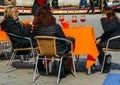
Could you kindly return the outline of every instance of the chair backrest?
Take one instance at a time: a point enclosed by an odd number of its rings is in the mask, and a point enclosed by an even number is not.
[[[55,37],[47,36],[36,36],[35,38],[37,42],[40,53],[40,55],[41,55],[49,57],[60,57],[57,55],[56,48],[56,41]]]

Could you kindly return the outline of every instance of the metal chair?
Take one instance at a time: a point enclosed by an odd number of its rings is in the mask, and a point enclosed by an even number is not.
[[[38,59],[41,59],[39,56],[45,56],[45,60],[47,63],[47,59],[51,59],[53,56],[55,60],[57,59],[58,60],[59,58],[60,62],[58,74],[57,85],[59,83],[60,79],[61,67],[63,59],[63,56],[64,58],[66,54],[62,56],[60,56],[57,54],[56,47],[56,40],[61,40],[67,42],[69,42],[71,45],[71,51],[70,51],[72,59],[73,65],[74,74],[76,77],[75,63],[74,64],[73,51],[72,42],[66,39],[56,37],[46,36],[36,36],[35,38],[37,42],[39,50],[38,56],[36,57],[36,64],[34,74],[33,81],[35,81],[37,77],[36,78],[37,68]],[[47,70],[47,66],[46,64],[46,68]]]
[[[120,38],[120,35],[113,37],[108,39],[107,43],[105,48],[102,49],[105,51],[103,62],[101,70],[101,75],[103,72],[104,67],[106,56],[108,51],[120,52],[120,49],[116,49],[108,48],[109,46],[109,42],[115,39]]]
[[[31,39],[27,37],[22,37],[11,33],[7,33],[7,34],[9,38],[10,44],[13,51],[9,62],[7,68],[7,72],[11,71],[10,68],[11,70],[10,66],[11,66],[13,61],[15,57],[17,52],[20,51],[25,51],[30,50],[32,54],[33,58],[34,56],[34,51],[35,47],[34,49],[33,46]],[[24,39],[29,41],[30,43],[30,47],[24,48],[14,48],[12,44],[12,41],[9,36],[15,37],[19,39]]]

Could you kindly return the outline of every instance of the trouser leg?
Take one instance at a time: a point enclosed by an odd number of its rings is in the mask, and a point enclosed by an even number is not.
[[[102,44],[98,44],[97,46],[99,53],[98,59],[100,64],[102,65],[103,64],[104,54],[103,50],[101,49],[103,48]],[[105,61],[104,67],[111,65],[109,64],[111,63],[107,62],[107,57],[108,59],[109,55],[107,55]]]
[[[37,67],[39,72],[41,71],[45,71],[43,64],[43,60],[40,59],[39,58],[38,63]],[[44,57],[43,55],[42,58]]]

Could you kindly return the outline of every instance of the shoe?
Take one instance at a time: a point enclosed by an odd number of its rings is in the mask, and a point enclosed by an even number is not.
[[[91,68],[91,73],[95,73],[97,71],[97,67],[94,63]]]
[[[110,71],[110,67],[103,69],[103,73],[109,73]]]
[[[109,73],[110,71],[111,61],[112,57],[109,53],[108,55],[106,55],[105,65],[103,71],[103,73]]]

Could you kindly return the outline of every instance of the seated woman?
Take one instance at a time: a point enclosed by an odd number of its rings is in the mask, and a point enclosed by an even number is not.
[[[31,22],[26,26],[21,22],[20,21],[18,17],[18,12],[16,7],[14,6],[7,6],[4,13],[4,19],[1,24],[2,30],[6,31],[8,33],[12,33],[16,35],[18,35],[24,37],[30,37],[31,36],[32,22],[34,20],[29,21]],[[27,40],[23,39],[19,39],[15,37],[11,36],[9,36],[12,42],[13,46],[13,48],[23,48],[30,47],[30,42]],[[21,52],[24,54],[28,53],[28,51],[23,51],[25,52]],[[36,44],[34,44],[34,46],[35,48]],[[32,42],[34,43],[34,41]]]
[[[47,6],[43,6],[39,8],[36,13],[34,18],[33,25],[34,23],[34,28],[32,33],[33,37],[38,36],[53,36],[57,37],[62,38],[68,39],[67,38],[64,34],[61,28],[61,26],[56,23],[56,19],[55,18],[51,12],[50,8]],[[59,55],[63,55],[69,52],[71,47],[68,43],[67,45],[66,42],[60,41],[56,41],[57,45],[57,54]],[[73,44],[75,40],[73,39],[75,38],[70,37],[68,38],[73,41]],[[64,64],[65,62],[62,63]],[[63,66],[65,65],[61,65]]]
[[[106,47],[106,43],[108,39],[115,36],[120,35],[120,21],[118,17],[116,16],[115,12],[112,8],[108,7],[106,8],[105,8],[102,14],[101,22],[104,32],[99,38],[97,38],[96,42],[100,55],[98,57],[100,63],[102,66],[104,55],[104,53],[103,50],[101,49]],[[110,68],[111,64],[110,59],[111,59],[111,55],[107,55],[106,57],[105,64],[104,66],[103,73],[107,73],[110,72]],[[120,48],[120,38],[119,38],[117,39],[116,39],[110,42],[109,44],[109,48]]]

